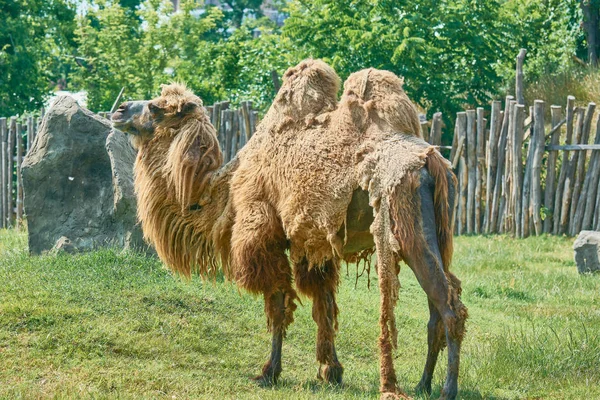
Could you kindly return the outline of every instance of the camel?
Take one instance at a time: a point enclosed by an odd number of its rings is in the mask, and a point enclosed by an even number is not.
[[[331,383],[342,383],[343,369],[335,349],[338,309],[336,298],[341,261],[370,257],[375,248],[380,295],[380,374],[382,399],[405,397],[397,385],[392,353],[397,341],[394,311],[399,289],[399,261],[403,261],[412,269],[428,298],[430,314],[427,337],[428,349],[424,371],[416,390],[431,393],[431,382],[439,352],[448,345],[448,371],[441,398],[453,400],[457,396],[460,349],[468,313],[460,299],[461,283],[449,270],[452,253],[452,214],[456,182],[447,161],[431,146],[422,140],[416,109],[402,89],[403,82],[391,72],[369,69],[354,73],[346,80],[342,97],[337,101],[340,79],[332,68],[320,60],[306,60],[285,72],[283,86],[251,139],[232,161],[224,166],[216,135],[199,98],[181,84],[165,85],[158,99],[123,103],[112,118],[115,127],[129,134],[138,153],[134,168],[138,213],[146,239],[154,245],[161,260],[175,272],[188,276],[194,271],[204,276],[214,275],[221,268],[226,277],[249,292],[263,295],[268,325],[272,335],[271,355],[256,380],[262,384],[276,384],[282,370],[282,343],[299,299],[298,292],[313,300],[313,318],[318,325],[316,358],[320,364],[317,377]]]

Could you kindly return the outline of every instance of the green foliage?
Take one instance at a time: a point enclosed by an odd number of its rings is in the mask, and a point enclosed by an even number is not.
[[[507,0],[502,9],[501,18],[511,21],[513,28],[514,34],[509,36],[512,49],[526,48],[528,52],[524,66],[524,73],[528,83],[533,83],[550,75],[569,74],[575,69],[573,59],[583,39],[583,32],[580,26],[582,19],[581,11],[579,7],[579,0],[550,0],[546,1],[534,0]],[[511,63],[502,63],[500,72],[506,82],[513,82],[515,74],[514,67]]]
[[[183,81],[208,104],[228,98],[234,102],[241,100],[253,100],[258,107],[266,108],[274,96],[270,75],[271,69],[284,70],[290,63],[286,55],[289,50],[288,41],[271,32],[273,28],[264,20],[244,25],[230,33],[223,28],[228,24],[223,13],[218,8],[210,7],[202,13],[197,12],[198,2],[193,0],[182,1],[180,13],[172,13],[171,1],[145,0],[133,15],[118,3],[98,2],[99,7],[80,19],[77,34],[79,55],[85,60],[77,74],[77,83],[88,92],[89,107],[94,110],[109,109],[121,88],[125,86],[125,97],[132,99],[149,98],[156,95],[161,84],[171,81]],[[263,30],[264,34],[257,38],[252,37],[254,28]]]
[[[26,1],[0,0],[1,19],[0,28],[0,115],[8,116],[38,109],[54,83],[65,78],[72,63],[67,57],[74,45],[73,41],[75,6],[73,0],[30,0]]]
[[[429,113],[440,110],[447,114],[456,111],[466,104],[474,105],[487,102],[494,90],[502,81],[496,70],[496,66],[512,55],[506,33],[509,26],[500,16],[500,1],[477,2],[466,0],[439,1],[433,0],[408,1],[372,0],[359,0],[351,2],[339,2],[332,0],[317,0],[309,4],[302,1],[292,1],[289,6],[290,17],[286,22],[283,32],[302,51],[303,55],[324,58],[345,78],[352,72],[367,67],[373,67],[390,70],[405,77],[407,94],[422,105],[429,108]]]

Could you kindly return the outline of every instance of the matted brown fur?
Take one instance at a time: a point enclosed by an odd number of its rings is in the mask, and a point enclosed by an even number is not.
[[[341,378],[342,368],[334,355],[334,341],[338,310],[335,300],[341,260],[356,258],[361,251],[373,247],[373,242],[347,243],[348,238],[364,238],[363,232],[353,235],[348,234],[346,220],[353,193],[361,187],[368,192],[374,218],[370,231],[377,247],[381,310],[382,392],[396,391],[392,349],[397,343],[394,310],[398,297],[398,262],[409,254],[420,253],[423,241],[418,190],[420,169],[426,166],[435,181],[434,202],[438,241],[449,283],[449,301],[458,316],[451,331],[462,337],[466,310],[460,301],[460,281],[448,272],[452,251],[451,211],[448,202],[448,165],[434,148],[422,140],[416,110],[402,89],[402,81],[392,73],[373,69],[360,71],[347,78],[339,105],[336,100],[339,79],[331,67],[318,60],[306,60],[286,72],[281,90],[256,132],[231,166],[218,170],[222,160],[215,133],[197,99],[181,85],[165,87],[160,98],[153,101],[165,113],[152,140],[140,143],[140,153],[136,162],[136,186],[141,206],[138,211],[146,237],[155,245],[161,259],[175,271],[188,276],[194,268],[204,275],[215,274],[219,255],[227,275],[248,291],[263,294],[269,328],[282,333],[292,321],[297,299],[292,276],[299,291],[313,299],[313,317],[318,324],[317,359]],[[344,248],[353,248],[351,255]]]
[[[214,275],[218,269],[216,247],[229,248],[227,244],[214,245],[215,238],[223,237],[223,232],[217,233],[212,230],[216,227],[223,230],[223,224],[215,224],[228,203],[228,182],[232,167],[217,171],[222,163],[222,154],[219,148],[215,131],[204,111],[201,100],[181,84],[164,85],[160,97],[150,103],[161,113],[159,122],[155,124],[153,136],[148,140],[137,140],[138,154],[134,168],[135,174],[135,188],[138,199],[138,218],[141,222],[145,238],[154,246],[160,258],[175,272],[188,276],[195,270],[204,275]]]

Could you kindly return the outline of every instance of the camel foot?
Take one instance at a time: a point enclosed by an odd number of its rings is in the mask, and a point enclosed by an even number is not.
[[[431,395],[432,391],[432,389],[431,382],[424,382],[422,379],[417,385],[415,388],[415,392],[418,394],[425,394],[429,396]]]
[[[341,385],[342,383],[343,369],[342,365],[338,363],[334,365],[320,365],[317,376],[318,380],[323,380],[331,384]]]
[[[412,398],[403,393],[399,391],[395,392],[385,392],[381,393],[380,400],[412,400]]]
[[[281,368],[277,368],[273,367],[270,361],[265,364],[262,371],[262,374],[252,378],[252,380],[256,382],[259,386],[265,387],[272,386],[276,384],[278,379],[281,372]]]

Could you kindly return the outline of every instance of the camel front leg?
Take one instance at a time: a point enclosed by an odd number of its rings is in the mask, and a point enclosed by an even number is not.
[[[275,384],[282,370],[281,358],[282,348],[282,342],[287,328],[293,321],[293,313],[296,308],[295,302],[297,295],[292,286],[292,273],[288,259],[285,253],[286,245],[286,239],[283,230],[274,210],[269,204],[262,202],[254,202],[247,204],[243,204],[239,206],[232,232],[232,258],[235,280],[239,286],[253,293],[263,293],[265,301],[265,312],[269,329],[272,333],[271,355],[263,367],[261,375],[253,378],[261,384]]]
[[[317,377],[330,383],[342,384],[343,367],[338,359],[335,347],[335,336],[337,329],[337,321],[338,309],[335,295],[339,281],[339,262],[328,261],[321,267],[314,267],[309,270],[307,262],[305,258],[295,266],[295,279],[298,290],[313,299],[312,316],[318,327],[316,358],[320,364]]]
[[[282,370],[282,365],[281,361],[282,353],[282,346],[285,329],[285,307],[285,294],[282,290],[270,295],[265,295],[265,312],[270,322],[269,328],[272,332],[271,353],[270,357],[263,367],[261,374],[253,378],[257,382],[262,385],[271,385],[276,383]]]

